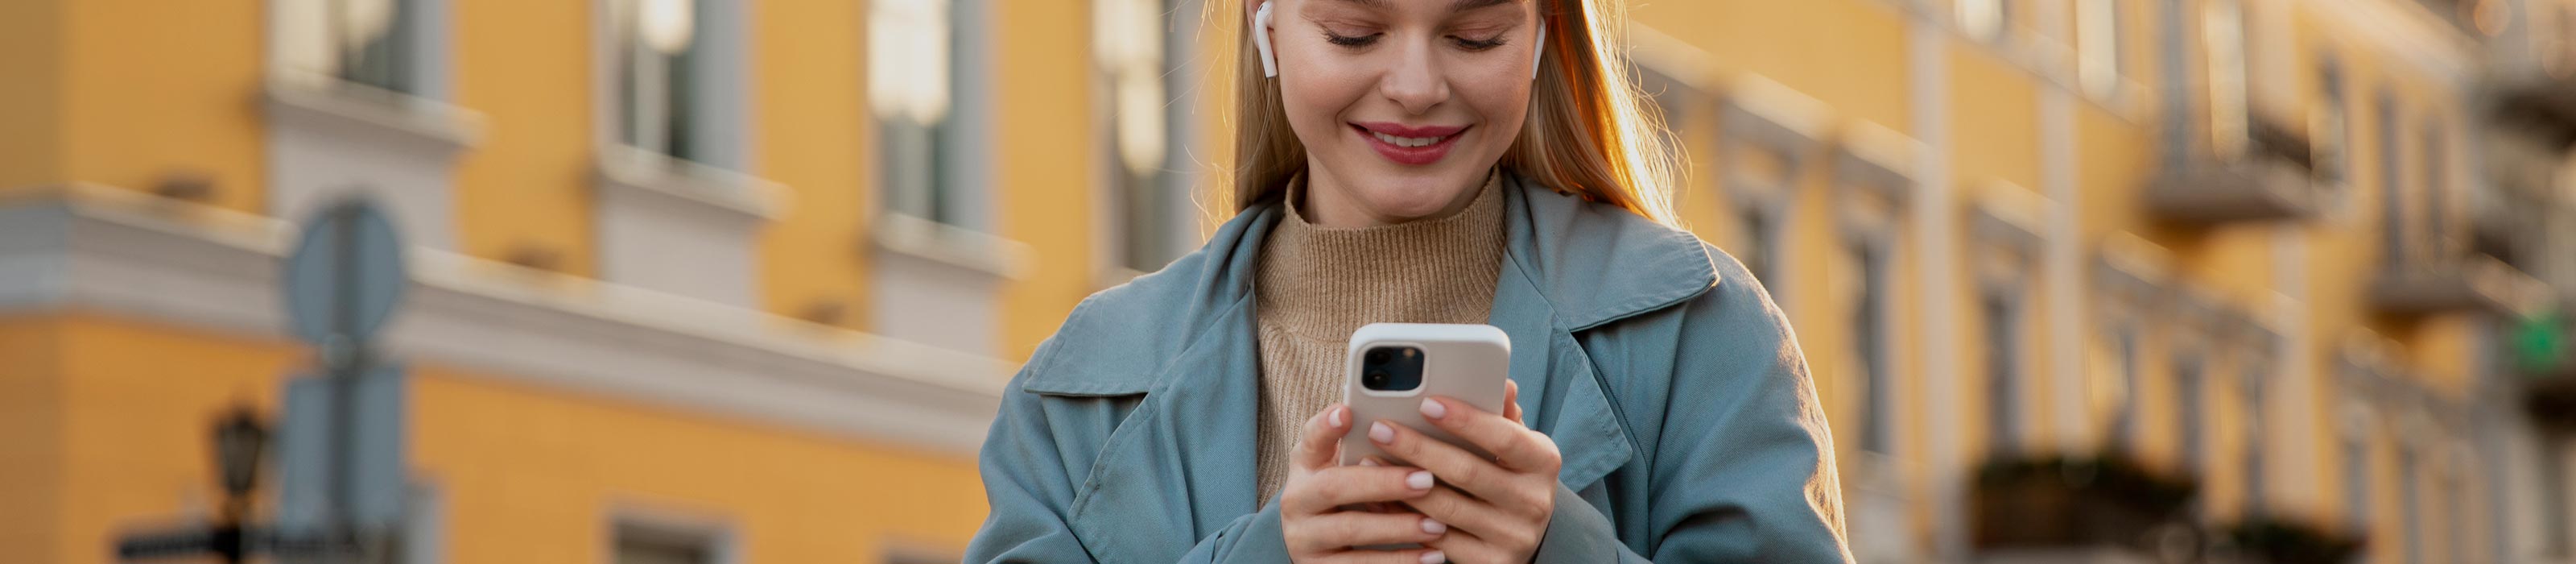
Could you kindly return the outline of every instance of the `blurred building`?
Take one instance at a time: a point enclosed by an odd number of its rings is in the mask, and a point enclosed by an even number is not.
[[[2567,562],[2569,530],[2563,433],[2528,416],[2566,375],[2507,355],[2515,336],[2564,332],[2542,324],[2576,287],[2569,145],[2576,132],[2576,4],[2541,0],[1815,0],[1802,2],[1659,2],[1639,5],[1635,56],[1696,166],[1681,207],[1694,228],[1752,266],[1794,322],[1834,426],[1855,548],[1865,562],[1896,562],[1969,554],[1966,489],[1980,461],[2026,454],[2119,451],[2202,484],[2196,512],[2213,525],[2266,516],[2323,524],[2365,535],[2370,562]]]
[[[108,562],[110,537],[135,524],[205,513],[215,490],[205,427],[227,403],[275,404],[281,381],[313,366],[312,353],[283,336],[277,261],[309,211],[355,193],[389,204],[413,245],[411,298],[384,340],[411,369],[414,537],[430,560],[461,562],[953,561],[983,515],[973,456],[1007,376],[1082,297],[1184,254],[1223,212],[1208,189],[1227,164],[1232,28],[1203,28],[1201,0],[270,0],[259,2],[20,0],[0,4],[0,304],[0,466],[0,536],[43,562]],[[2576,1],[2542,0],[1713,0],[1634,3],[1634,56],[1694,165],[1680,204],[1688,225],[1754,267],[1794,322],[1834,426],[1855,548],[1868,563],[1966,558],[1965,487],[1980,461],[2020,453],[2123,451],[2202,481],[2208,522],[2280,514],[2368,533],[2373,562],[2569,562],[2568,418],[2538,418],[2576,379],[2552,354],[2507,355],[2522,334],[2550,335],[2576,279]]]

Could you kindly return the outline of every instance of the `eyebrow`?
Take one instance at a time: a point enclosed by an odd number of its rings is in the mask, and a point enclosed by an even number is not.
[[[1483,8],[1497,5],[1517,3],[1522,0],[1454,0],[1450,8],[1450,12],[1459,12]],[[1390,7],[1388,0],[1338,0],[1342,2],[1361,5],[1366,7],[1383,9]]]

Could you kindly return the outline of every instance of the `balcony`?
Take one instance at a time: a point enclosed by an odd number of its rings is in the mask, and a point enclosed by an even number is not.
[[[2491,64],[2483,82],[2489,117],[2498,128],[2530,133],[2560,152],[2576,144],[2576,38],[2536,41],[2518,35],[2508,39],[2489,43]]]
[[[2303,219],[2314,213],[2318,206],[2317,181],[2313,155],[2308,139],[2269,118],[2256,117],[2248,123],[2246,149],[2235,156],[2220,156],[2200,148],[2185,157],[2181,166],[2167,170],[2147,187],[2145,205],[2160,218],[2181,224],[2214,225],[2222,223]]]
[[[2524,400],[2530,415],[2541,427],[2561,433],[2576,432],[2576,363],[2563,363],[2553,368],[2525,373]]]
[[[2493,257],[2480,254],[2468,255],[2439,264],[2401,264],[2385,267],[2371,284],[2368,297],[2373,307],[2383,314],[2412,315],[2476,312],[2515,315],[2526,315],[2536,311],[2549,299],[2549,288],[2539,280]]]

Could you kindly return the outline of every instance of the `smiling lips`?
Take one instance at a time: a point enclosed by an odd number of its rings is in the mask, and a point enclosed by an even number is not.
[[[1408,126],[1396,123],[1375,122],[1350,124],[1354,132],[1368,141],[1373,149],[1388,160],[1405,165],[1426,165],[1438,162],[1448,154],[1459,134],[1469,128],[1462,126]]]

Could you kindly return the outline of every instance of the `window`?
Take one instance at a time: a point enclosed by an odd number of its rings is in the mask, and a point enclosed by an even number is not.
[[[627,523],[621,523],[615,527],[613,564],[717,564],[722,562],[719,541],[715,535],[673,527]]]
[[[2099,97],[2111,97],[2119,91],[2125,70],[2123,62],[2126,49],[2122,42],[2124,36],[2121,0],[2080,0],[2078,11],[2078,32],[2079,80],[2087,92]]]
[[[2139,338],[2136,328],[2131,326],[2123,326],[2114,330],[2110,336],[2115,353],[2115,368],[2121,392],[2121,398],[2113,417],[2111,440],[2116,447],[2124,449],[2136,445],[2137,423],[2140,387],[2139,368]]]
[[[2261,515],[2264,511],[2264,493],[2266,489],[2265,431],[2268,422],[2265,408],[2266,396],[2266,368],[2261,360],[2251,360],[2245,365],[2243,402],[2244,409],[2242,470],[2245,481],[2245,514],[2249,516]]]
[[[2422,533],[2420,511],[2422,507],[2421,500],[2419,448],[2410,446],[2401,449],[2398,469],[2401,492],[2400,499],[2404,541],[2404,561],[2408,564],[2419,564],[2423,563],[2425,537]]]
[[[947,224],[961,224],[965,215],[955,189],[958,162],[948,146],[955,135],[957,73],[954,10],[949,0],[873,0],[869,1],[868,61],[868,93],[876,127],[880,177],[886,210]]]
[[[2422,140],[2418,149],[2422,155],[2419,164],[2422,175],[2426,239],[2431,242],[2437,259],[2453,248],[2450,242],[2453,237],[2447,224],[2448,200],[2452,185],[2446,178],[2448,156],[2444,130],[2438,121],[2428,118],[2421,129]]]
[[[417,24],[422,0],[274,0],[273,5],[279,19],[277,46],[282,62],[295,70],[333,77],[345,82],[396,92],[415,93],[419,87],[415,71],[418,61],[420,30]]]
[[[2346,90],[2340,65],[2329,56],[2320,63],[2318,81],[2320,90],[2318,103],[2313,110],[2311,127],[2314,131],[2316,168],[2330,184],[2338,184],[2350,177],[2346,153],[2353,144],[2347,124]]]
[[[2175,360],[2176,430],[2179,443],[2179,458],[2183,467],[2194,474],[2202,473],[2206,459],[2206,439],[2204,435],[2206,366],[2202,357],[2193,352]]]
[[[2571,526],[2569,510],[2571,503],[2567,481],[2567,467],[2565,460],[2569,452],[2556,441],[2542,441],[2539,445],[2538,467],[2542,501],[2538,504],[2541,516],[2545,554],[2565,555],[2576,549],[2576,542],[2572,542],[2568,532]]]
[[[700,3],[694,0],[613,0],[610,4],[614,20],[618,133],[621,144],[683,160],[706,161],[708,147],[696,121],[707,97],[698,76],[705,71],[706,51],[699,24],[706,19]]]
[[[1989,425],[1991,449],[1999,453],[2011,452],[2018,448],[2020,433],[2018,390],[2020,374],[2020,354],[2023,348],[2020,339],[2020,310],[2012,292],[1998,289],[1987,293],[1981,304],[1986,325],[1988,410],[1991,418]]]
[[[2371,518],[2370,497],[2369,449],[2365,430],[2352,422],[2348,422],[2342,438],[2344,501],[2349,527],[2357,531],[2368,531]]]
[[[1861,445],[1866,452],[1892,453],[1895,391],[1892,387],[1893,379],[1890,373],[1888,342],[1890,320],[1888,299],[1889,285],[1885,253],[1880,243],[1862,242],[1851,246],[1851,253],[1861,275],[1857,303],[1853,309],[1856,351],[1864,374],[1864,408]]]
[[[1166,31],[1164,15],[1173,8],[1164,0],[1100,0],[1094,3],[1095,64],[1100,68],[1106,116],[1106,151],[1109,189],[1117,216],[1117,266],[1140,272],[1156,271],[1176,257],[1182,216],[1188,210],[1186,191],[1176,173],[1182,164],[1175,140],[1184,138],[1180,113],[1187,106],[1173,101],[1169,93],[1187,88],[1165,82],[1178,75],[1166,51],[1182,47],[1174,34]]]
[[[1772,292],[1778,292],[1776,266],[1777,235],[1771,211],[1759,202],[1747,202],[1737,210],[1740,220],[1741,240],[1749,243],[1738,250],[1738,258],[1756,279]]]
[[[2380,95],[2378,107],[2380,179],[2382,210],[2384,264],[2390,267],[2400,267],[2406,263],[2405,240],[2407,232],[2404,212],[2407,196],[2401,172],[2401,123],[2394,92],[2383,90]]]
[[[2469,511],[2470,496],[2463,476],[2468,470],[2465,460],[2460,460],[2461,464],[2443,473],[2443,497],[2447,518],[2444,523],[2448,552],[2448,561],[2456,563],[2472,563],[2470,548],[2468,523],[2471,519]]]
[[[2208,113],[2211,148],[2218,156],[2240,155],[2248,145],[2249,108],[2247,80],[2246,39],[2243,7],[2234,0],[2213,0],[2203,5],[2202,29],[2208,77]]]

